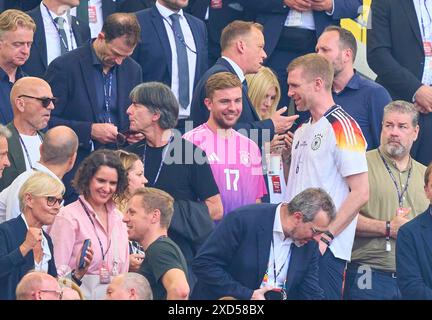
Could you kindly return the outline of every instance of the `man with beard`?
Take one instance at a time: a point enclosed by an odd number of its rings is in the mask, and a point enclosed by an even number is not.
[[[329,26],[324,31],[319,38],[316,47],[316,52],[324,57],[333,65],[334,71],[334,76],[332,88],[333,97],[336,103],[344,107],[344,110],[350,114],[356,121],[359,125],[367,142],[367,150],[376,149],[379,145],[382,120],[384,107],[392,100],[386,89],[379,84],[360,75],[353,67],[357,50],[357,43],[355,38],[351,32],[338,26]]]
[[[390,103],[384,109],[384,114],[380,147],[367,153],[370,195],[369,201],[360,211],[353,248],[351,263],[348,265],[345,298],[350,299],[370,299],[377,300],[400,299],[401,295],[398,288],[396,276],[395,246],[399,228],[413,217],[425,211],[429,203],[423,190],[423,179],[426,167],[410,157],[410,150],[419,133],[418,119],[419,115],[413,104],[399,100]]]
[[[261,197],[267,193],[262,173],[261,157],[259,148],[253,141],[233,129],[242,111],[242,84],[236,75],[229,72],[222,72],[211,75],[206,84],[206,97],[204,102],[210,113],[208,121],[183,136],[185,138],[204,150],[207,154],[213,175],[220,191],[225,214],[244,205],[261,202]]]
[[[7,10],[0,14],[0,106],[0,123],[4,125],[8,124],[13,118],[13,114],[10,99],[10,94],[13,84],[19,79],[25,76],[25,73],[21,70],[21,66],[26,62],[29,57],[35,30],[35,23],[29,15],[17,10]]]

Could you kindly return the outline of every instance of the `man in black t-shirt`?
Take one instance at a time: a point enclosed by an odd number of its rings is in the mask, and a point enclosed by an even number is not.
[[[129,201],[127,212],[124,214],[123,221],[127,226],[128,230],[129,239],[133,241],[138,241],[143,247],[145,251],[145,258],[138,272],[147,278],[153,291],[154,300],[174,300],[187,299],[189,294],[189,287],[186,274],[187,270],[186,261],[180,249],[167,235],[167,231],[170,224],[174,208],[174,199],[164,191],[153,188],[143,188],[136,191]]]
[[[145,171],[145,175],[148,180],[147,186],[157,188],[168,192],[175,200],[175,208],[169,234],[173,240],[181,249],[189,265],[200,246],[212,230],[212,220],[220,220],[223,215],[223,207],[220,195],[209,164],[205,152],[191,143],[183,139],[180,132],[175,129],[178,116],[179,104],[169,87],[161,83],[150,82],[137,85],[130,94],[132,103],[127,112],[130,122],[130,131],[142,133],[146,139],[130,146],[126,150],[138,154],[143,160]],[[193,274],[189,274],[191,287],[194,281]]]

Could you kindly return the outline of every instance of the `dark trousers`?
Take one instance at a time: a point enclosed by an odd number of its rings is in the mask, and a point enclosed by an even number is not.
[[[323,256],[320,257],[319,264],[319,279],[320,287],[324,290],[325,300],[342,300],[343,284],[343,279],[346,266],[346,261],[342,259],[336,258],[333,254],[330,249],[327,249]]]
[[[395,273],[375,270],[368,266],[350,263],[347,268],[345,289],[344,290],[344,300],[401,300],[401,294],[398,287]]]

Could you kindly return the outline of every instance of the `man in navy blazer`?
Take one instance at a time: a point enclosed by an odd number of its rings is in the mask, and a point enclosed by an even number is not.
[[[182,10],[188,4],[188,0],[181,1],[158,1],[150,8],[137,12],[136,15],[141,27],[141,41],[137,46],[133,56],[136,61],[141,65],[143,74],[143,82],[157,81],[165,84],[170,87],[179,101],[182,107],[179,111],[179,122],[177,127],[184,132],[185,122],[189,117],[191,112],[190,104],[192,100],[193,90],[201,77],[208,68],[207,32],[204,22]],[[178,49],[177,44],[186,48],[187,61],[189,74],[188,79],[188,83],[182,79],[177,59],[173,62],[173,56],[177,56]],[[180,96],[180,87],[186,83],[188,85],[189,101],[182,103]],[[179,21],[182,35],[175,31],[171,16],[176,13],[179,15]],[[180,44],[176,39],[181,38]]]
[[[289,63],[294,59],[305,54],[315,52],[316,41],[326,27],[330,25],[339,25],[342,18],[354,18],[358,16],[363,0],[316,0],[312,1],[308,0],[304,1],[294,0],[249,0],[244,3],[246,8],[256,12],[256,21],[264,25],[265,49],[269,57],[266,62],[266,65],[273,69],[277,74],[281,85],[281,98],[279,106],[284,106],[288,105],[287,88],[287,74],[286,69]],[[303,115],[305,118],[309,116]]]
[[[431,64],[426,60],[422,34],[422,25],[420,15],[432,11],[431,1],[379,0],[373,0],[371,7],[371,14],[372,28],[367,29],[367,61],[370,67],[377,75],[376,81],[386,88],[394,100],[404,100],[410,102],[414,102],[420,114],[419,123],[420,129],[418,138],[411,150],[412,157],[426,166],[432,161],[432,148],[426,147],[432,144],[432,87],[432,81],[429,77],[423,78],[425,72]]]
[[[130,91],[141,82],[141,67],[130,57],[139,38],[139,26],[134,14],[118,13],[112,15],[106,20],[103,28],[97,39],[83,46],[56,58],[49,66],[45,77],[51,85],[54,96],[58,98],[55,110],[51,116],[49,127],[60,125],[66,125],[75,131],[79,139],[79,146],[77,159],[74,168],[64,177],[65,187],[70,188],[69,182],[73,176],[79,163],[94,149],[101,147],[114,148],[118,133],[129,129],[129,121],[126,110],[131,103],[129,96]],[[65,200],[68,204],[76,196],[69,193]]]
[[[46,71],[48,64],[48,60],[46,32],[43,17],[42,10],[45,10],[43,15],[48,14],[46,10],[47,8],[51,11],[60,16],[63,14],[65,9],[69,9],[67,6],[60,4],[64,1],[55,0],[41,4],[32,10],[28,12],[29,16],[33,19],[36,25],[36,30],[34,36],[34,40],[31,49],[29,58],[22,68],[24,72],[31,76],[43,77]],[[69,49],[78,47],[87,42],[90,38],[90,28],[73,16],[70,16],[71,21],[69,25],[72,27],[72,32],[76,45]],[[50,46],[58,46],[59,42],[48,42]],[[69,32],[66,36],[69,37]]]
[[[215,73],[224,72],[229,72],[237,75],[240,80],[243,84],[242,93],[242,112],[234,128],[244,134],[261,146],[263,142],[271,140],[275,133],[285,133],[292,125],[296,117],[284,117],[280,115],[285,109],[274,114],[271,119],[261,120],[258,115],[248,96],[248,90],[244,75],[258,72],[264,60],[267,56],[264,50],[264,39],[261,25],[256,23],[240,21],[236,20],[229,24],[222,32],[221,41],[222,57],[217,60],[216,64],[205,73],[195,88],[191,108],[191,118],[194,128],[206,122],[209,117],[209,111],[204,104],[204,100],[206,96],[205,87],[208,78]]]
[[[240,208],[228,214],[203,245],[194,260],[192,266],[198,280],[190,299],[218,299],[224,296],[231,296],[238,299],[262,300],[268,297],[266,292],[271,291],[277,294],[279,299],[324,299],[323,290],[319,287],[318,274],[318,260],[320,255],[317,243],[313,239],[317,241],[323,232],[327,232],[327,226],[335,217],[335,207],[329,195],[320,188],[309,188],[294,197],[290,203],[272,204],[256,204]]]
[[[396,246],[396,268],[398,285],[403,299],[418,300],[432,300],[432,205],[426,211],[405,224],[399,229]],[[427,198],[432,202],[432,164],[429,165],[425,173],[425,190]]]

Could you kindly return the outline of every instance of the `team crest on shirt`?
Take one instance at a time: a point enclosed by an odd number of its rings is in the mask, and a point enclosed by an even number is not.
[[[245,151],[240,151],[240,163],[245,166],[249,167],[251,164],[251,158],[250,153],[249,153]]]
[[[322,134],[316,134],[311,144],[311,145],[312,150],[316,150],[319,149],[319,148],[321,144],[322,138]]]

